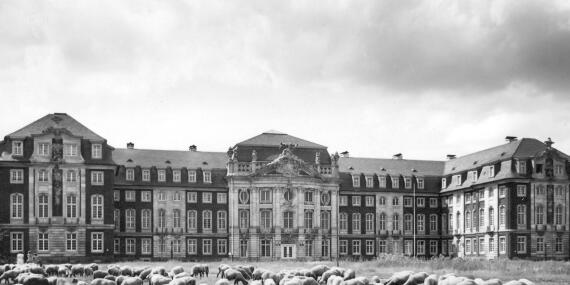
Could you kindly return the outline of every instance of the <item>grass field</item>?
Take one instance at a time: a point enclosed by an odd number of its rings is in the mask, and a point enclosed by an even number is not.
[[[425,260],[394,256],[383,256],[373,261],[340,261],[339,266],[356,270],[358,276],[365,276],[370,277],[376,275],[382,278],[387,278],[394,272],[405,270],[423,271],[440,275],[453,272],[459,275],[471,275],[477,278],[487,279],[492,278],[499,278],[504,281],[523,278],[529,279],[537,284],[570,284],[570,262],[557,261],[498,260],[490,261],[440,258]],[[326,264],[330,266],[335,266],[337,262],[313,262],[278,261],[274,262],[246,262],[249,264],[277,272],[284,269],[309,268],[317,264]],[[167,270],[175,266],[182,265],[188,272],[194,263],[176,261],[156,262],[146,262],[131,261],[116,263],[122,265],[130,265],[134,267],[145,266],[164,266]],[[233,264],[228,261],[222,262],[206,262],[210,269],[210,277],[200,279],[199,283],[213,285],[216,281],[217,266],[222,263]],[[246,263],[234,262],[234,265]]]

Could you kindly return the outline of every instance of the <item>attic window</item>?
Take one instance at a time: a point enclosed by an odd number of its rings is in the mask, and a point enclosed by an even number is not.
[[[473,163],[475,166],[478,162],[479,161],[474,161]]]
[[[351,166],[350,168],[349,166],[349,170],[353,170],[355,169]]]
[[[204,162],[203,160],[202,165],[208,165],[208,164],[205,160]]]
[[[452,170],[455,170],[456,168],[457,167],[453,167]]]
[[[412,172],[416,172],[418,171],[414,168],[412,168]]]
[[[170,164],[172,162],[170,160],[166,160],[165,162],[166,164]]]
[[[129,159],[126,161],[130,163],[134,161],[133,160],[129,158]]]
[[[502,152],[500,156],[504,156],[506,153],[507,152]]]
[[[381,170],[382,171],[386,171],[386,169],[382,167]]]

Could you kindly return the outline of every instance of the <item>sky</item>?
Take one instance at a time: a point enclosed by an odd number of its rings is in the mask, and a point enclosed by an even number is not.
[[[33,1],[5,0],[0,2],[0,135],[4,136],[48,113],[65,112],[105,138],[113,146],[123,148],[130,140],[139,148],[184,150],[193,143],[202,151],[225,151],[230,146],[268,130],[274,129],[327,146],[330,152],[350,151],[351,156],[384,158],[400,152],[408,159],[444,160],[447,154],[463,155],[504,143],[505,136],[531,137],[544,141],[550,136],[558,149],[570,154],[570,1],[499,0],[359,1],[215,1]]]

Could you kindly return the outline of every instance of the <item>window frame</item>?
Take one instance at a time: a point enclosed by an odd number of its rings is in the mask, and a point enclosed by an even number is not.
[[[102,159],[103,157],[103,149],[102,144],[98,143],[96,143],[91,145],[91,158],[94,159]]]
[[[91,232],[91,252],[94,253],[102,253],[103,251],[104,246],[103,245],[104,237],[104,233],[102,232]]]

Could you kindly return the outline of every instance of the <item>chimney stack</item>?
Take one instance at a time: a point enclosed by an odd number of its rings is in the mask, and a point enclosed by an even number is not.
[[[127,144],[127,149],[134,149],[134,143],[130,142],[128,143]]]
[[[456,158],[456,155],[452,154],[447,154],[447,158],[448,160],[452,160]]]
[[[403,159],[403,155],[400,153],[396,153],[398,154],[393,155],[393,159],[401,160]]]
[[[341,152],[341,156],[345,158],[349,158],[350,156],[348,151],[343,151],[345,152]]]
[[[196,145],[193,145],[189,146],[189,151],[194,152],[198,151],[197,150],[197,146]]]
[[[511,142],[517,141],[517,137],[515,136],[506,136],[505,139],[507,141],[510,143]]]

